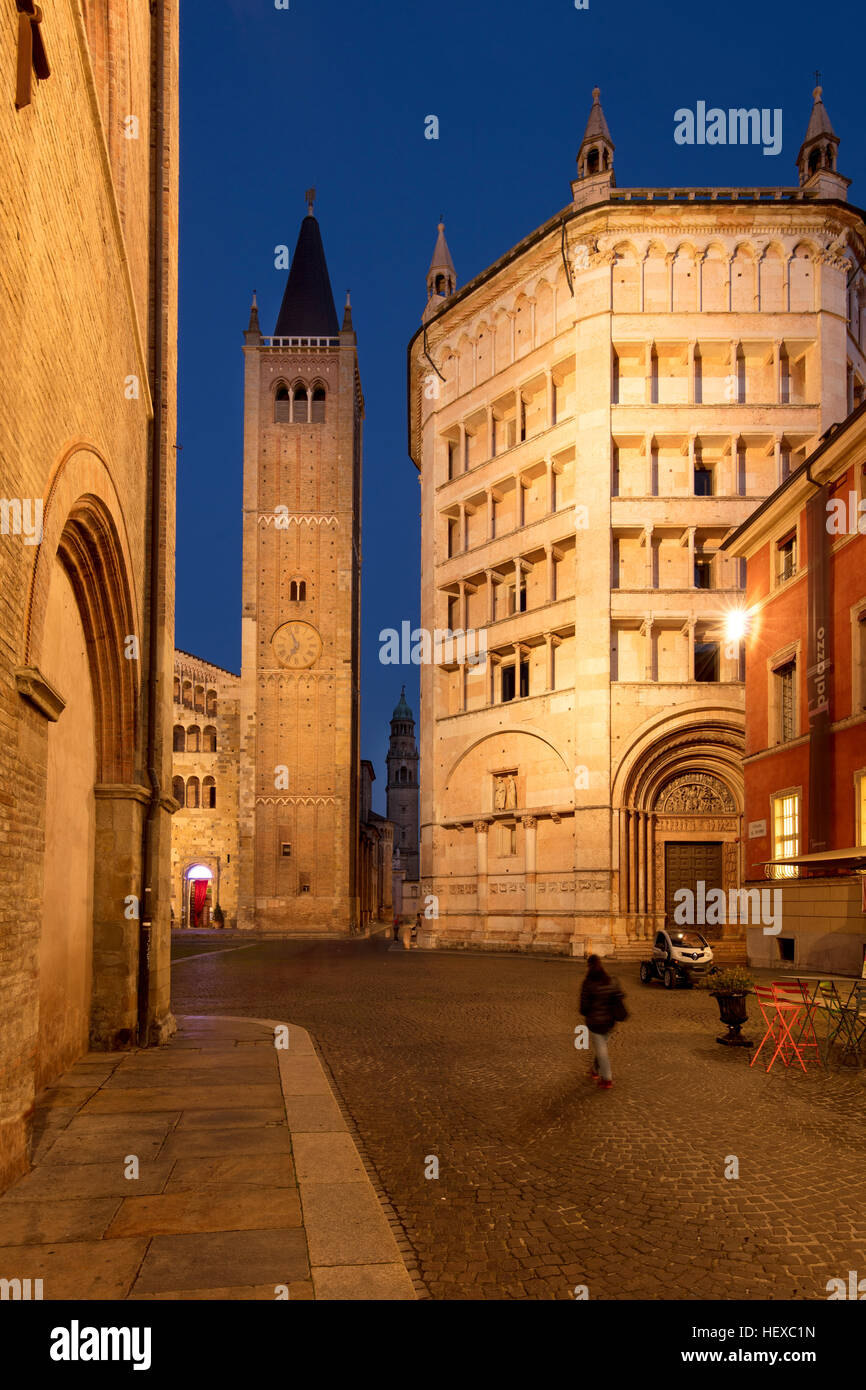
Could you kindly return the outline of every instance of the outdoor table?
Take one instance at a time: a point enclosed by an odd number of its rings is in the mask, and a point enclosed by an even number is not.
[[[826,1046],[821,1059],[829,1063],[830,1047],[841,1026],[841,1017],[847,1009],[854,992],[855,987],[859,982],[859,977],[835,975],[827,973],[821,974],[806,973],[793,977],[795,982],[813,986],[808,1000],[804,1000],[805,1016],[798,1035],[798,1042],[811,1022],[816,1038],[820,1036],[814,1026],[816,1019],[823,1016],[827,1024],[823,1040]],[[833,993],[829,1002],[821,990],[821,984],[831,985]],[[837,984],[846,984],[851,986],[843,1000]],[[838,1011],[839,1020],[831,1032],[831,1021]],[[823,1014],[818,1014],[817,1010],[822,1010]]]

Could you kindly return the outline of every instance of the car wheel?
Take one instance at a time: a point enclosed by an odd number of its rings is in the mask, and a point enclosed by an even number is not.
[[[677,982],[675,972],[669,967],[665,969],[663,980],[664,988],[671,989],[675,987]]]
[[[652,978],[651,969],[648,963],[642,961],[639,972],[641,983],[645,984],[649,984]]]

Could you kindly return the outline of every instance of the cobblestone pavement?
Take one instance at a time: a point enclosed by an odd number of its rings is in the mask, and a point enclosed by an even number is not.
[[[618,1027],[611,1047],[615,1085],[603,1093],[587,1082],[588,1057],[573,1047],[582,962],[397,951],[380,938],[346,943],[269,942],[179,962],[173,967],[173,1000],[176,1011],[284,1018],[313,1033],[365,1149],[414,1250],[425,1287],[436,1299],[571,1298],[579,1284],[595,1299],[826,1298],[826,1282],[855,1270],[866,1276],[866,1072],[750,1068],[747,1050],[720,1048],[717,1003],[703,992],[640,986],[636,964],[614,967],[626,991],[630,1019]],[[754,1001],[745,1034],[761,1037]],[[439,1179],[424,1178],[429,1155],[439,1159]],[[739,1161],[739,1178],[726,1178],[732,1156]]]

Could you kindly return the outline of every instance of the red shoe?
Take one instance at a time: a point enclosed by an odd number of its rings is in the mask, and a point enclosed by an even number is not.
[[[599,1089],[603,1089],[607,1090],[612,1088],[613,1084],[612,1080],[606,1080],[599,1077],[598,1084]]]

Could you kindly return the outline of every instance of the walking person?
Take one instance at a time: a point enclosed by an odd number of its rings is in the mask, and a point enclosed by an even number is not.
[[[608,1046],[608,1039],[616,1023],[627,1019],[623,993],[617,980],[607,973],[599,956],[589,955],[587,973],[582,986],[579,1007],[588,1027],[594,1051],[591,1076],[597,1080],[600,1089],[611,1089],[613,1082]]]

